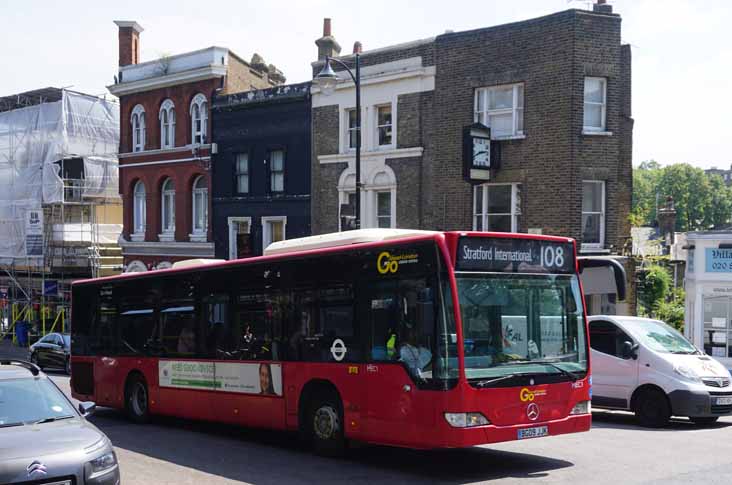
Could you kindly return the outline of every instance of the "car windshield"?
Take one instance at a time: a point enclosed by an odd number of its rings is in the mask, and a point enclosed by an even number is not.
[[[49,380],[41,378],[23,378],[17,379],[0,380],[0,427],[4,427],[22,424],[30,424],[42,421],[76,416],[75,411],[67,399]]]
[[[668,353],[689,354],[693,354],[699,352],[686,338],[677,331],[663,322],[650,320],[633,320],[631,321],[624,321],[626,328],[647,347],[655,351]]]
[[[563,373],[572,378],[587,371],[587,351],[583,310],[578,281],[576,275],[542,275],[475,273],[456,273],[460,310],[462,317],[464,342],[465,370],[468,379],[487,379],[516,374],[552,374]]]

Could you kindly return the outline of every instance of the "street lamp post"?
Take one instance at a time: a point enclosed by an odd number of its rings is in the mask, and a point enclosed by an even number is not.
[[[349,74],[354,81],[356,93],[356,144],[355,167],[355,225],[355,229],[360,229],[361,225],[361,201],[360,197],[361,183],[360,175],[361,135],[360,62],[360,56],[357,52],[355,55],[355,73],[344,63],[338,59],[327,56],[325,58],[325,65],[319,74],[314,78],[313,82],[319,86],[324,95],[329,95],[333,93],[339,79],[337,74],[333,70],[331,66],[331,61],[335,62],[344,68]]]

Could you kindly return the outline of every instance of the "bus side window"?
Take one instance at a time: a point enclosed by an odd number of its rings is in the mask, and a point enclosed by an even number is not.
[[[320,361],[338,362],[342,361],[351,362],[362,360],[360,341],[357,334],[357,328],[355,324],[353,308],[354,302],[353,288],[349,285],[335,285],[319,289],[319,328],[318,336],[320,336]],[[334,345],[338,340],[342,341],[345,351],[342,358],[338,351],[334,350]]]
[[[315,337],[316,323],[315,304],[316,300],[314,290],[307,288],[300,288],[294,290],[291,295],[291,310],[286,314],[285,319],[287,324],[285,334],[287,338],[287,359],[297,361],[315,360],[314,357],[317,353],[317,340]]]
[[[158,350],[167,356],[175,356],[187,358],[195,358],[198,354],[197,350],[200,345],[200,332],[196,323],[194,301],[194,290],[192,282],[187,278],[179,278],[174,276],[168,278],[162,282],[163,291],[159,318],[161,341]]]

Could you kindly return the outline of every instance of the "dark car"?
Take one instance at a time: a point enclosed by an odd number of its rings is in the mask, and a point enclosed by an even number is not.
[[[30,355],[31,361],[42,369],[47,368],[55,368],[64,369],[66,373],[70,375],[71,371],[70,362],[70,347],[71,343],[69,334],[53,333],[49,333],[30,347]]]
[[[30,362],[0,359],[0,484],[34,484],[38,483],[60,485],[120,485],[119,466],[110,439],[84,417],[94,412],[95,406],[93,402],[81,402],[77,409],[51,379]]]

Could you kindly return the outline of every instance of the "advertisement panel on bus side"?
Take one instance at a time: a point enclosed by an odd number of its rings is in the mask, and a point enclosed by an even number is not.
[[[282,396],[282,379],[281,364],[271,363],[236,363],[163,360],[158,362],[159,378],[159,385],[163,387],[187,389],[195,389],[238,393]]]

